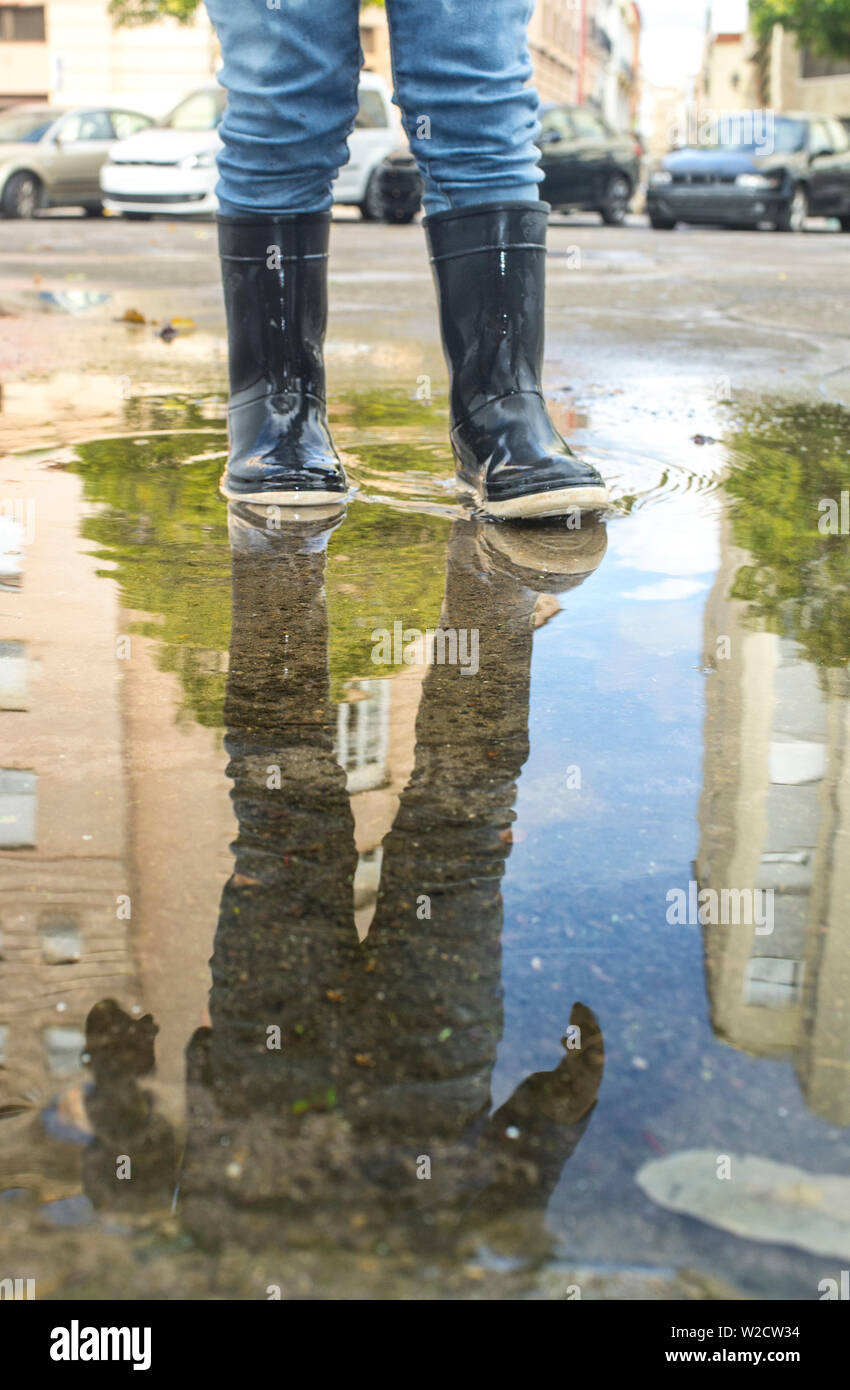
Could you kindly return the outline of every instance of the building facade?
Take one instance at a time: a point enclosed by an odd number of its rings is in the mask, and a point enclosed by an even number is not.
[[[762,45],[748,29],[738,32],[714,32],[709,22],[705,38],[702,64],[697,86],[697,99],[702,110],[715,112],[769,108],[777,112],[803,111],[846,119],[850,118],[850,60],[821,57],[800,48],[793,35],[776,25]]]
[[[38,5],[25,0],[4,0],[0,5],[0,108],[27,100],[49,100],[64,105],[121,100],[154,116],[162,115],[190,90],[211,80],[219,63],[217,43],[205,9],[200,5],[191,23],[183,25],[169,19],[131,28],[114,28],[108,13],[107,0],[45,0]]]
[[[850,118],[850,58],[840,60],[818,57],[798,47],[793,36],[776,26],[766,47],[762,69],[763,101],[777,110],[799,110],[842,118]]]
[[[635,0],[537,0],[529,26],[529,46],[533,67],[533,81],[543,101],[593,106],[617,130],[629,130],[635,123],[640,95],[639,58],[641,15]],[[369,3],[361,10],[360,29],[365,68],[382,75],[392,87],[389,36],[385,9]]]

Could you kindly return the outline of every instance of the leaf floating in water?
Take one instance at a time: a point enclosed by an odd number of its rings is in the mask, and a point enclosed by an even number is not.
[[[137,309],[130,307],[124,311],[120,321],[135,324],[144,324],[146,320],[144,315],[140,313]]]
[[[816,1254],[850,1259],[850,1177],[810,1173],[796,1167],[755,1156],[729,1156],[730,1178],[718,1177],[718,1153],[713,1150],[687,1150],[645,1163],[635,1178],[645,1193],[659,1205],[755,1241],[791,1245]]]

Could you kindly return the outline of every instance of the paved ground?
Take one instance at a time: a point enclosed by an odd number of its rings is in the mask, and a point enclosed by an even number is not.
[[[316,1250],[257,1249],[226,1233],[222,1259],[193,1244],[192,1228],[172,1206],[116,1221],[90,1199],[78,1166],[86,1122],[81,1077],[29,1087],[4,1128],[0,1175],[12,1193],[0,1231],[0,1268],[34,1275],[41,1297],[261,1297],[275,1283],[288,1295],[560,1297],[576,1281],[587,1298],[708,1298],[731,1287],[750,1296],[811,1298],[846,1262],[846,1244],[811,1245],[821,1177],[848,1171],[846,874],[838,847],[847,840],[846,705],[840,678],[817,664],[846,665],[844,550],[812,544],[819,489],[839,485],[846,434],[807,411],[767,412],[771,430],[739,472],[737,531],[716,485],[733,452],[735,419],[750,402],[795,397],[848,402],[850,347],[845,334],[850,238],[818,226],[802,236],[601,226],[589,217],[552,226],[546,383],[559,426],[601,465],[616,498],[592,574],[540,608],[536,643],[502,647],[489,575],[512,604],[528,599],[516,574],[550,564],[549,537],[493,527],[476,540],[487,569],[466,560],[467,523],[452,524],[443,367],[422,229],[375,226],[346,217],[333,228],[328,362],[334,432],[361,490],[329,549],[328,614],[301,645],[276,621],[256,639],[258,709],[303,653],[332,672],[338,706],[379,710],[365,638],[375,625],[427,628],[439,615],[448,556],[467,618],[456,625],[498,644],[498,678],[470,681],[462,712],[489,760],[495,728],[518,750],[521,721],[498,723],[492,703],[527,690],[530,753],[520,779],[501,934],[506,1020],[492,1092],[496,1105],[558,1059],[568,999],[594,1009],[605,1035],[606,1073],[599,1103],[547,1210],[558,1261],[539,1271],[465,1261],[434,1277],[422,1255],[386,1267],[368,1224],[351,1260]],[[83,1027],[88,1007],[108,994],[157,1018],[157,1094],[177,1127],[184,1124],[186,1043],[205,1016],[207,971],[234,834],[222,737],[224,674],[243,658],[251,567],[233,567],[218,483],[226,389],[226,347],[212,224],[50,218],[0,225],[0,450],[33,453],[3,461],[1,495],[38,519],[19,588],[6,586],[2,639],[32,646],[31,706],[8,706],[16,769],[37,771],[44,829],[41,859],[17,859],[27,952],[46,893],[72,867],[93,903],[114,864],[139,901],[72,996],[22,991],[8,1055],[23,1035],[29,1060],[41,1058],[41,1024]],[[805,963],[808,994],[740,1019],[747,953],[731,938],[665,920],[668,885],[761,871],[763,812],[777,740],[795,741],[822,781],[780,785],[795,873],[777,964]],[[792,1163],[769,1205],[774,1241],[752,1237],[733,1201],[695,1221],[693,1166],[707,1152]],[[647,1197],[645,1167],[692,1150],[690,1203]],[[413,698],[394,675],[393,787],[401,789],[414,758]],[[274,1129],[259,1130],[247,1184],[276,1170]],[[399,798],[386,797],[367,845],[382,844]],[[116,636],[130,633],[133,657],[116,680]],[[450,702],[440,714],[447,744],[461,722]],[[810,880],[797,865],[799,845],[814,846]],[[5,663],[13,694],[21,663],[12,646]],[[465,782],[472,806],[488,804],[472,775]],[[423,378],[430,379],[434,409],[418,408]],[[223,1188],[242,1174],[237,1146]],[[587,537],[560,536],[559,556]],[[127,977],[111,977],[126,949]]]
[[[621,229],[605,228],[591,217],[555,221],[550,234],[547,384],[556,394],[574,391],[573,403],[625,390],[632,409],[671,409],[688,419],[699,400],[780,392],[850,401],[850,346],[846,333],[850,240],[821,222],[800,236],[681,228],[673,233],[653,232],[640,217]],[[213,225],[207,222],[129,222],[55,215],[30,223],[0,221],[0,369],[5,394],[0,439],[9,448],[68,442],[117,423],[128,394],[224,391],[226,361]],[[422,373],[432,376],[435,395],[445,387],[422,228],[365,224],[343,214],[332,230],[330,354],[331,387],[378,389],[389,380],[414,390]],[[194,321],[169,344],[156,335],[164,323],[175,317]],[[119,322],[128,309],[145,316],[142,326]]]

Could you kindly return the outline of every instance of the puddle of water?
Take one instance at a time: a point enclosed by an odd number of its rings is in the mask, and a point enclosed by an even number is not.
[[[341,526],[294,529],[266,509],[226,509],[215,492],[224,444],[220,401],[128,400],[121,435],[14,460],[3,511],[24,559],[0,603],[0,862],[1,1265],[36,1278],[40,1297],[198,1297],[479,1295],[529,1296],[575,1272],[610,1296],[628,1270],[638,1286],[811,1298],[843,1256],[808,1251],[806,1201],[768,1237],[750,1230],[733,1177],[741,1155],[800,1165],[813,1208],[819,1175],[848,1173],[850,1009],[847,704],[850,455],[843,412],[773,407],[702,426],[722,443],[701,450],[644,419],[641,452],[619,453],[594,402],[586,407],[617,495],[605,525],[517,529],[470,520],[454,503],[443,405],[390,394],[344,398],[333,424],[360,490]],[[696,1187],[704,1166],[728,1155],[732,1176],[715,1211],[689,1195],[686,1150]],[[637,1174],[673,1154],[686,1172],[672,1211]],[[736,891],[739,921],[710,917],[725,891]]]

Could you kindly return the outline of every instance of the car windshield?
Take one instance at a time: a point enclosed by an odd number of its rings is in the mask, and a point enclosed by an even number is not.
[[[25,142],[34,143],[41,139],[52,124],[64,113],[58,109],[40,108],[36,110],[12,111],[0,118],[0,142]]]
[[[774,118],[771,112],[741,112],[731,114],[725,130],[722,120],[714,148],[750,154],[792,153],[804,149],[806,144],[806,125],[804,121],[783,117]]]
[[[204,90],[192,94],[179,104],[162,122],[163,127],[184,131],[212,131],[220,124],[225,108],[225,93],[212,90]]]

